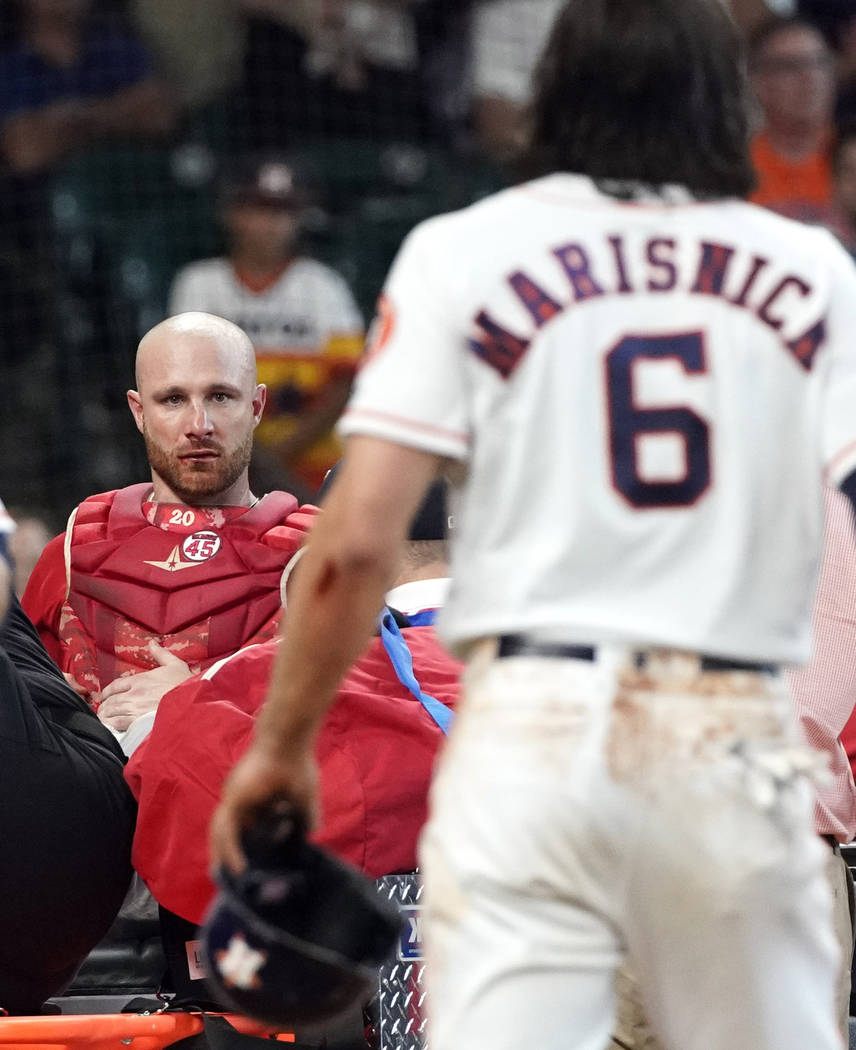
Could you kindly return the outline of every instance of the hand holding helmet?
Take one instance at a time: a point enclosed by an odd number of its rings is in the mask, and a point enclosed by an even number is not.
[[[217,875],[221,888],[203,927],[203,948],[209,986],[219,1001],[240,1013],[284,1027],[329,1023],[369,997],[377,979],[377,970],[388,955],[403,925],[397,907],[379,896],[373,883],[359,872],[307,841],[301,814],[282,802],[268,808],[244,835],[242,843],[247,866],[237,873],[224,867]]]

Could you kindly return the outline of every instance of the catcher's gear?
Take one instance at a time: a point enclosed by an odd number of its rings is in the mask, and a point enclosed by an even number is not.
[[[225,1007],[285,1028],[329,1022],[369,998],[380,968],[401,931],[402,919],[396,906],[379,897],[373,883],[353,868],[306,841],[302,824],[290,816],[261,822],[244,841],[248,867],[238,877],[222,868],[218,876],[220,889],[203,926],[204,963],[211,992]]]

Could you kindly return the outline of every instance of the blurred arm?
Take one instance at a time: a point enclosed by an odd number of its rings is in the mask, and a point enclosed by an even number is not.
[[[177,113],[165,87],[152,77],[102,98],[90,99],[67,99],[36,109],[14,114],[4,122],[0,136],[3,152],[12,169],[23,174],[31,174],[48,168],[64,156],[85,144],[115,136],[154,137],[168,134],[175,125]]]

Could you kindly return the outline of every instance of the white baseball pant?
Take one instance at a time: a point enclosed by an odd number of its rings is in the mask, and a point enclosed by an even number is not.
[[[783,678],[752,672],[703,672],[694,656],[663,651],[652,654],[640,672],[623,651],[601,647],[596,662],[528,657],[495,660],[496,642],[488,642],[472,660],[465,679],[465,700],[433,783],[431,817],[420,846],[425,885],[429,1039],[432,1050],[605,1050],[613,1022],[614,971],[626,949],[635,957],[650,1024],[668,1050],[843,1050],[834,1005],[838,952],[831,925],[831,898],[823,867],[827,851],[813,830],[810,767],[819,760],[799,738]]]

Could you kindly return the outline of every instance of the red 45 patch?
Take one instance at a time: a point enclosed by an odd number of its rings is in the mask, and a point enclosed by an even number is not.
[[[182,543],[182,554],[191,561],[198,562],[209,560],[219,551],[221,544],[220,536],[216,532],[207,530],[193,533],[187,536]]]

